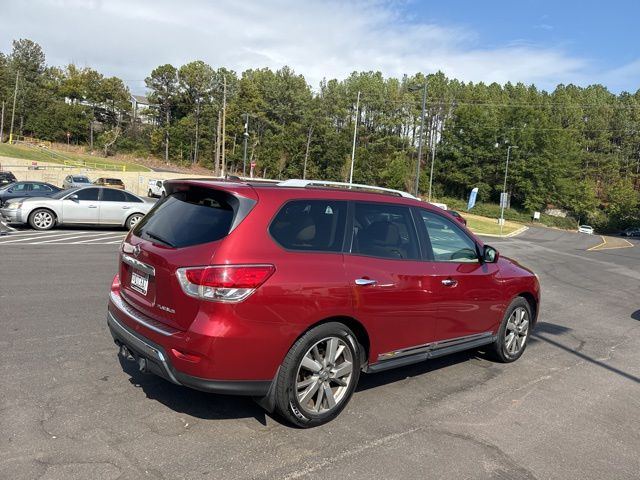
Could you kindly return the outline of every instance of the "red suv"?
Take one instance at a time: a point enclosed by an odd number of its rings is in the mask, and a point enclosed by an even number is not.
[[[152,372],[172,382],[208,392],[254,396],[269,411],[275,410],[292,424],[310,428],[335,418],[350,400],[361,372],[377,372],[472,348],[486,347],[502,362],[512,362],[522,355],[539,310],[539,283],[534,273],[488,247],[443,211],[402,192],[380,189],[374,191],[303,181],[289,181],[276,185],[187,180],[165,182],[167,195],[130,232],[121,247],[119,271],[112,283],[107,322],[121,355],[137,363],[142,372]]]

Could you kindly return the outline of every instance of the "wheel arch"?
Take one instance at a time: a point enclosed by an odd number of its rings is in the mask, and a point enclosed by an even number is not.
[[[334,322],[340,323],[348,327],[354,334],[358,343],[362,346],[360,362],[361,369],[368,362],[369,354],[371,346],[369,333],[361,322],[350,316],[331,316],[318,321],[310,325],[297,336],[292,343],[293,344],[310,330],[323,324]]]
[[[516,296],[522,298],[526,300],[529,305],[531,309],[532,317],[532,324],[534,327],[537,322],[538,316],[538,303],[534,295],[529,292],[521,292]]]

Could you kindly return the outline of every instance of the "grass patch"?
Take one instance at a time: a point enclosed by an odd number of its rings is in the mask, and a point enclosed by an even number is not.
[[[150,171],[147,167],[133,163],[114,160],[75,153],[33,146],[33,147],[18,145],[0,144],[0,156],[40,162],[45,162],[64,165],[96,169],[99,170],[107,170],[133,172]]]
[[[497,223],[497,219],[493,218],[488,218],[464,213],[463,216],[467,221],[467,227],[473,232],[477,234],[484,234],[501,235],[499,234],[507,235],[517,230],[523,226],[513,222],[506,221],[502,228],[502,233],[500,227]]]

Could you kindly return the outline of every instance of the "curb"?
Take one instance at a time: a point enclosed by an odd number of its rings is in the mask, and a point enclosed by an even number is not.
[[[528,226],[524,226],[506,235],[493,234],[481,233],[476,233],[476,235],[481,236],[500,238],[508,238],[517,236],[529,229],[529,227]]]

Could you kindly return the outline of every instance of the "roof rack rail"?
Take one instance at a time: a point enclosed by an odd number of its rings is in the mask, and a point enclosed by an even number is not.
[[[405,198],[418,199],[417,197],[406,192],[398,190],[362,184],[352,184],[345,182],[314,180],[290,179],[277,184],[278,186],[293,187],[323,186],[336,187],[345,187],[351,189],[369,190],[377,192],[389,193],[397,195]]]

